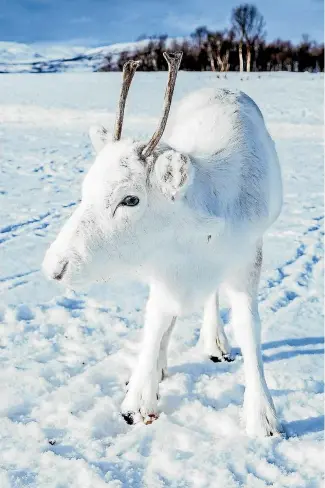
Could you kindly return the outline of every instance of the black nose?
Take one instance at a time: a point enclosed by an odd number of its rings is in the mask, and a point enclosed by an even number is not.
[[[53,275],[53,279],[60,281],[63,277],[66,272],[68,267],[69,261],[66,261],[62,262],[61,270]]]

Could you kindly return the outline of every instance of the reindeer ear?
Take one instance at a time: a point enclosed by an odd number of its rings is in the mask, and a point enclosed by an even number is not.
[[[109,134],[106,128],[102,126],[91,126],[89,130],[89,135],[93,146],[97,154],[103,147],[104,147],[108,139],[109,135]]]
[[[164,194],[172,200],[179,198],[185,193],[188,187],[192,182],[194,173],[194,169],[191,161],[189,157],[177,152],[173,150],[167,150],[158,157],[155,163],[155,174],[159,185],[163,194]]]

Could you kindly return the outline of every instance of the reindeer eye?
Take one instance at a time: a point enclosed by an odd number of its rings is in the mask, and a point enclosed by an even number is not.
[[[126,196],[121,202],[120,205],[125,206],[135,206],[139,204],[139,199],[137,196],[133,196],[129,195],[130,196]]]
[[[128,206],[133,207],[138,205],[139,203],[139,198],[136,196],[128,195],[118,204],[113,213],[113,217],[114,217],[116,212],[119,207],[124,206]]]

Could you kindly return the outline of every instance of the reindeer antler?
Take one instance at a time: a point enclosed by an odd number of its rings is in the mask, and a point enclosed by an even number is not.
[[[167,121],[170,109],[177,75],[181,61],[183,53],[182,52],[168,53],[164,52],[163,54],[168,64],[168,68],[169,74],[165,93],[163,114],[158,127],[156,131],[142,152],[142,156],[146,157],[150,156],[162,137]]]
[[[136,61],[130,60],[125,63],[123,67],[123,79],[118,106],[113,137],[113,141],[120,141],[122,131],[125,105],[129,89],[135,72],[137,68],[141,63],[140,61]]]

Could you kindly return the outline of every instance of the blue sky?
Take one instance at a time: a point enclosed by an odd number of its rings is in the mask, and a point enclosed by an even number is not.
[[[204,25],[212,29],[222,29],[229,26],[231,9],[244,0],[73,0],[0,0],[0,41],[64,43],[94,46],[104,44],[134,40],[142,34],[168,34],[172,36],[182,36],[190,34],[197,26]],[[299,41],[303,33],[307,33],[318,41],[323,41],[323,13],[324,9],[322,0],[254,0],[256,5],[264,16],[266,21],[267,39],[272,40],[278,37]]]

